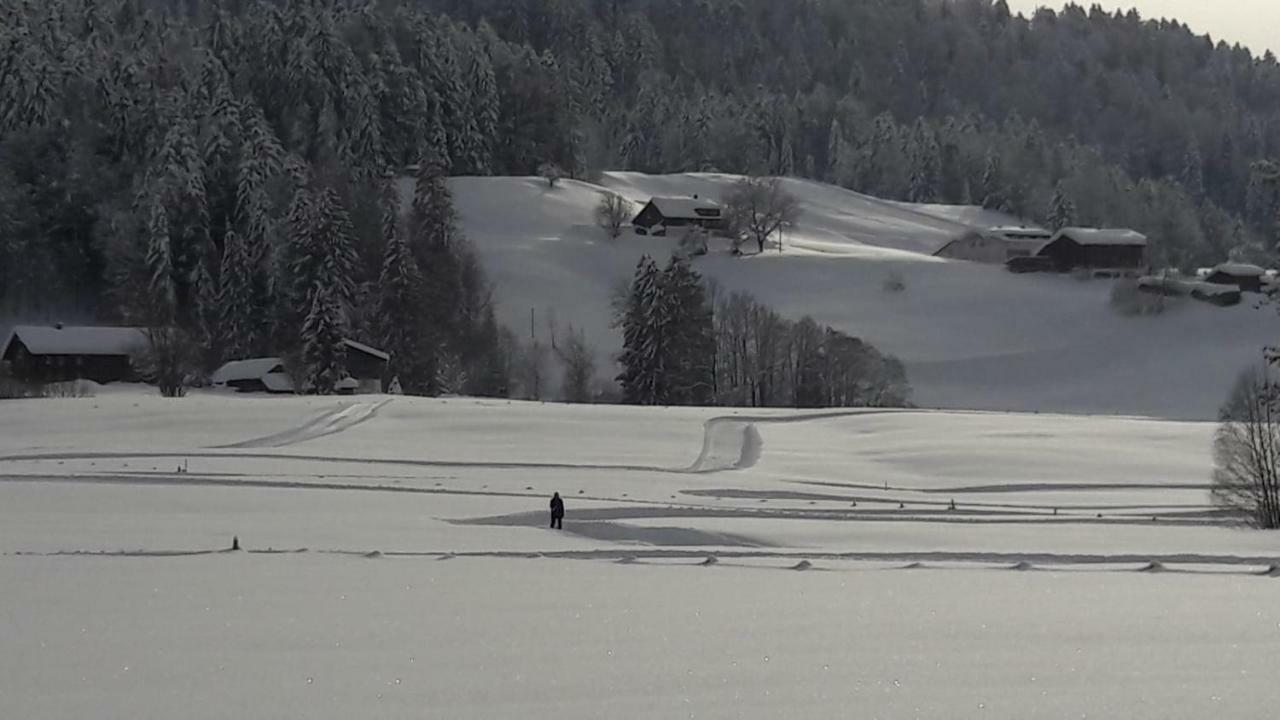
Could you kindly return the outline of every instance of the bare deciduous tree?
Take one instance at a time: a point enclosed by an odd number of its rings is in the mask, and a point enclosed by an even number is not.
[[[517,375],[522,397],[527,400],[540,401],[544,399],[547,392],[547,383],[549,350],[540,340],[534,339],[522,347],[518,362]]]
[[[184,397],[196,366],[196,345],[183,331],[175,327],[151,327],[146,330],[147,343],[136,358],[136,366],[144,379],[157,385],[164,398]]]
[[[538,175],[548,182],[548,188],[554,188],[564,175],[563,171],[558,164],[550,162],[544,162],[538,168]]]
[[[554,342],[553,349],[563,369],[561,388],[562,399],[569,403],[589,403],[593,401],[593,392],[592,387],[595,380],[596,370],[594,351],[588,343],[582,330],[576,330],[570,325],[565,335]]]
[[[795,222],[801,211],[799,200],[784,189],[780,178],[747,177],[735,184],[726,201],[729,225],[737,243],[744,240],[752,240],[756,243],[758,252],[762,254],[769,238]]]
[[[632,207],[630,201],[616,193],[609,192],[602,195],[601,199],[595,210],[595,217],[598,226],[605,230],[610,239],[617,239],[621,234],[622,228],[632,217]]]
[[[1280,384],[1273,380],[1265,370],[1250,369],[1241,375],[1220,414],[1220,423],[1214,446],[1213,499],[1216,505],[1236,512],[1252,526],[1265,529],[1280,529]]]

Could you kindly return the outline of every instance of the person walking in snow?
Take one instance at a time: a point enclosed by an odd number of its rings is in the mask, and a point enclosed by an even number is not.
[[[556,491],[550,501],[551,521],[551,529],[562,529],[562,525],[564,514],[564,502]]]

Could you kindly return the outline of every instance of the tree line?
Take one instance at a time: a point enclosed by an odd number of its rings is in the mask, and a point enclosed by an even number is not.
[[[684,257],[675,256],[662,268],[648,255],[640,259],[631,282],[615,302],[615,319],[624,336],[618,380],[626,403],[641,405],[720,405],[750,407],[901,407],[908,404],[910,389],[902,363],[863,341],[807,318],[791,322],[745,293],[726,294],[707,284]]]
[[[362,284],[379,275],[375,179],[385,171],[436,157],[447,174],[531,174],[547,164],[578,178],[606,168],[664,172],[701,170],[812,177],[890,198],[984,204],[1056,226],[1066,223],[1131,226],[1154,237],[1160,261],[1185,266],[1270,253],[1280,233],[1280,186],[1271,183],[1280,149],[1280,70],[1274,58],[1199,37],[1180,24],[1073,6],[1015,17],[1002,0],[722,0],[654,3],[635,0],[416,0],[394,4],[355,0],[13,0],[0,7],[0,304],[12,312],[120,319],[136,301],[140,229],[169,230],[177,303],[189,306],[201,281],[218,285],[229,230],[255,261],[279,268],[292,189],[305,173],[315,188],[331,187],[351,217]],[[276,283],[259,282],[258,306]]]

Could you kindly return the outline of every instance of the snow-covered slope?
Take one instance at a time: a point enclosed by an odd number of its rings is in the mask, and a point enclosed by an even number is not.
[[[1015,219],[974,208],[919,206],[888,202],[812,182],[788,180],[788,189],[802,199],[805,211],[795,229],[787,233],[784,252],[740,260],[721,252],[697,260],[697,269],[731,290],[748,290],[794,319],[805,314],[868,340],[905,360],[919,405],[956,408],[1128,414],[1211,419],[1239,370],[1260,358],[1260,348],[1274,337],[1275,312],[1247,305],[1226,310],[1191,303],[1159,317],[1124,318],[1107,307],[1111,283],[1054,276],[1014,276],[997,267],[935,259],[928,254],[969,227],[1017,224]],[[593,225],[592,212],[604,187],[568,180],[553,190],[534,178],[458,178],[452,184],[463,224],[497,283],[503,321],[526,332],[534,309],[542,332],[547,316],[584,329],[601,354],[603,375],[613,375],[610,359],[621,340],[610,324],[610,295],[631,273],[641,254],[669,255],[673,240],[626,235],[612,242]],[[639,203],[656,194],[719,197],[735,178],[721,175],[648,176],[629,173],[607,173],[601,184]],[[891,272],[900,274],[908,285],[904,293],[886,293],[882,285]]]

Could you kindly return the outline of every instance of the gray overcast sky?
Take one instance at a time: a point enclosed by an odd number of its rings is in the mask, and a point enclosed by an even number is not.
[[[1210,34],[1215,41],[1240,42],[1258,54],[1270,49],[1280,55],[1280,0],[1077,0],[1077,3],[1087,8],[1096,2],[1109,9],[1121,9],[1137,8],[1145,19],[1174,18],[1188,25],[1199,34]],[[1067,0],[1007,0],[1012,10],[1028,15],[1040,6],[1061,8]]]

